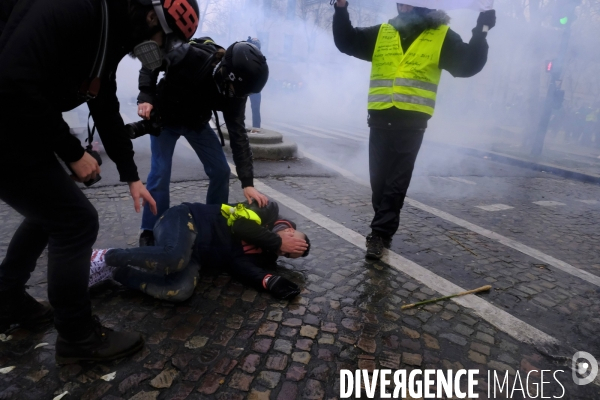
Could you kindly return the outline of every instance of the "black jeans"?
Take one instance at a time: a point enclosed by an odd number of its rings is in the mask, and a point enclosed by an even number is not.
[[[372,191],[372,203],[375,214],[371,224],[371,228],[374,234],[386,238],[391,238],[398,230],[400,219],[400,213],[411,179],[414,166],[424,135],[424,129],[408,130],[391,130],[371,128],[369,140],[369,164],[370,180]]]
[[[65,171],[52,153],[28,160],[29,164],[0,164],[0,198],[25,218],[11,240],[5,258],[0,266],[0,291],[13,290],[21,290],[27,282],[44,248],[48,245],[48,267],[47,276],[49,301],[54,308],[55,324],[59,333],[68,340],[74,340],[87,335],[91,329],[91,305],[88,291],[89,269],[92,246],[96,239],[99,227],[97,211]]]
[[[111,249],[106,254],[106,262],[109,266],[117,267],[114,277],[118,282],[131,289],[138,290],[160,299],[172,301],[182,301],[190,297],[196,285],[199,271],[199,265],[191,260],[197,232],[192,216],[188,207],[182,204],[168,209],[155,224],[154,228],[155,246],[151,246],[125,249]]]

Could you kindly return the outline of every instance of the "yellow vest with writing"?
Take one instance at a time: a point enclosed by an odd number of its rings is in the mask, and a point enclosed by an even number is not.
[[[381,110],[395,107],[399,109],[422,112],[430,115],[434,113],[437,89],[441,76],[441,70],[439,64],[441,49],[449,28],[446,24],[434,29],[427,29],[413,42],[405,53],[402,48],[399,33],[391,24],[382,24],[379,33],[372,60],[368,110]]]

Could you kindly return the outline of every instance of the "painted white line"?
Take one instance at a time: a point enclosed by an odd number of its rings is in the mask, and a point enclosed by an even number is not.
[[[278,128],[278,127],[282,125],[278,123],[271,123],[274,125],[268,124],[262,124],[268,129],[277,131],[281,131],[286,134],[294,134],[294,132],[290,132],[289,129],[292,129],[300,133],[305,133],[316,137],[330,139],[338,139],[332,136],[306,130],[303,130],[295,126],[294,127],[290,126],[291,127],[286,129],[284,126],[284,129]],[[297,136],[301,136],[300,134],[296,133]]]
[[[472,181],[470,181],[466,179],[455,177],[448,177],[448,179],[454,181],[467,184],[473,185],[477,185],[477,183]]]
[[[486,211],[500,211],[504,210],[513,209],[514,207],[502,204],[493,204],[491,205],[487,205],[475,206],[478,208],[482,209]]]
[[[327,129],[319,127],[308,125],[302,125],[303,128],[308,129],[315,130],[326,134],[337,135],[355,140],[364,141],[368,139],[368,136],[352,134],[340,129],[333,129],[327,128]]]
[[[482,318],[500,330],[520,341],[531,344],[559,344],[558,340],[538,329],[524,322],[501,309],[474,295],[469,295],[461,298],[453,298],[452,300],[464,307],[471,309]],[[365,251],[365,237],[358,233],[330,219],[282,193],[255,179],[253,184],[257,190],[287,207],[294,212],[310,220],[359,248]],[[445,296],[465,291],[466,290],[441,277],[413,262],[389,250],[384,253],[382,260],[393,268],[414,278],[430,288]],[[230,163],[231,170],[235,174],[235,166]]]
[[[341,139],[339,138],[347,139],[359,142],[362,142],[366,139],[354,137],[347,135],[339,133],[328,131],[324,131],[328,133],[320,133],[313,129],[307,129],[299,125],[293,125],[285,123],[279,122],[272,123],[277,126],[283,127],[285,129],[291,129],[300,132],[319,137],[333,139]]]
[[[599,201],[595,200],[577,200],[577,201],[590,205],[594,205],[599,204]]]
[[[540,251],[525,245],[515,240],[506,237],[435,208],[428,206],[413,199],[406,197],[405,202],[411,206],[423,210],[440,218],[472,231],[516,250],[531,257],[535,258],[562,271],[579,278],[587,282],[600,287],[600,277],[577,268],[561,260],[555,258]],[[357,183],[370,187],[368,182],[356,176],[350,172],[332,164],[327,161],[313,155],[302,153],[307,157],[338,172],[343,176]]]
[[[537,205],[549,207],[554,206],[564,206],[567,204],[555,201],[536,201],[538,202],[533,202],[533,204],[537,204]]]

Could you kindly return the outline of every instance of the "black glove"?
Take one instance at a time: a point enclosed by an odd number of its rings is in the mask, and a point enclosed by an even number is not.
[[[279,299],[290,299],[300,294],[300,290],[299,286],[292,282],[287,279],[280,276],[273,276],[268,279],[267,286],[267,290],[275,297]]]
[[[478,18],[476,27],[477,31],[481,32],[484,26],[488,26],[489,29],[491,29],[495,26],[496,22],[496,14],[494,9],[483,12],[481,12]]]

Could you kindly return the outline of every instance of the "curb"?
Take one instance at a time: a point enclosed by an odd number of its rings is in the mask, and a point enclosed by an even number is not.
[[[447,148],[449,147],[468,155],[477,156],[486,156],[495,161],[543,172],[548,172],[565,178],[572,179],[588,183],[595,183],[600,184],[600,175],[585,173],[573,169],[540,162],[536,162],[529,160],[500,153],[461,146],[442,142],[424,141],[424,143],[428,145]]]

